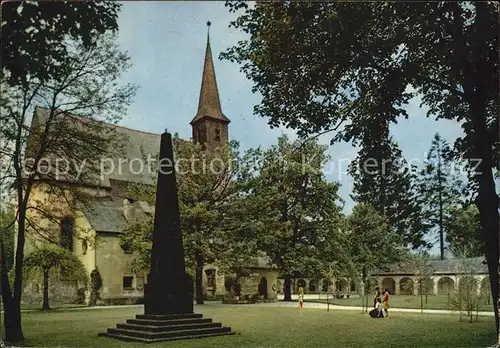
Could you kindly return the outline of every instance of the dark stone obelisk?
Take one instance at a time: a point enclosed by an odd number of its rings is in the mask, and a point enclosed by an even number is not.
[[[225,327],[209,318],[203,318],[203,314],[193,313],[193,284],[191,278],[186,274],[183,243],[180,225],[180,217],[171,134],[166,132],[161,135],[161,140],[157,187],[156,204],[150,272],[147,283],[144,288],[145,314],[135,316],[135,319],[128,319],[125,323],[117,324],[115,328],[108,328],[106,332],[99,333],[99,336],[109,337],[126,341],[152,343],[161,341],[209,337],[234,334],[229,327]]]
[[[161,136],[161,140],[158,173],[154,227],[150,271],[145,289],[145,314],[156,315],[163,315],[193,313],[193,284],[190,277],[186,274],[183,243],[180,222],[180,215],[174,163],[171,133],[165,132]]]

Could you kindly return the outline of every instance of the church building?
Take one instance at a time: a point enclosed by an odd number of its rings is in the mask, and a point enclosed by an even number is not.
[[[155,185],[149,172],[134,173],[129,166],[123,166],[120,171],[114,171],[101,177],[95,182],[81,184],[86,193],[93,197],[89,202],[77,205],[78,209],[69,210],[62,201],[54,201],[49,192],[49,184],[40,181],[34,188],[31,200],[57,206],[60,213],[56,221],[43,221],[44,226],[52,230],[60,239],[60,245],[69,249],[82,261],[89,275],[96,269],[99,273],[103,283],[99,292],[102,304],[135,303],[142,298],[146,274],[134,274],[131,269],[131,263],[137,255],[130,249],[122,245],[120,237],[127,225],[145,217],[154,215],[154,207],[143,201],[135,201],[127,197],[128,185],[133,184]],[[191,121],[193,141],[202,144],[206,150],[212,150],[222,146],[229,140],[229,119],[223,114],[219,96],[209,37],[208,36],[197,113]],[[255,295],[259,293],[266,299],[276,299],[277,273],[265,260],[256,257],[255,264],[250,266],[251,274],[242,281],[242,295]],[[160,144],[160,134],[150,133],[109,124],[123,141],[124,158],[142,158],[145,153],[156,157]],[[204,290],[208,298],[221,298],[226,294],[224,274],[220,274],[214,266],[206,265],[204,272]],[[41,279],[27,282],[23,301],[41,303]],[[53,283],[49,294],[62,301],[70,301],[76,293],[75,289]],[[36,106],[31,128],[42,127],[50,111]],[[28,231],[26,238],[25,254],[29,254],[41,240],[35,231]],[[55,185],[75,184],[62,181]],[[86,296],[88,301],[89,291],[87,287]],[[80,283],[80,293],[84,291]]]

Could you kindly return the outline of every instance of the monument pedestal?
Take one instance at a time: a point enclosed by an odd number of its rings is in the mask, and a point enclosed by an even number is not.
[[[158,275],[150,274],[148,277],[148,281],[144,288],[145,308],[145,314],[150,315],[187,314],[193,313],[193,283],[187,274],[183,276],[166,278]]]
[[[117,324],[117,327],[108,329],[106,333],[100,333],[99,336],[109,337],[125,341],[131,341],[147,343],[151,343],[163,341],[198,338],[209,337],[223,335],[230,335],[234,334],[229,327],[222,327],[222,323],[214,323],[211,319],[203,318],[202,314],[190,314],[152,315],[136,315],[136,319],[130,319],[122,324]]]

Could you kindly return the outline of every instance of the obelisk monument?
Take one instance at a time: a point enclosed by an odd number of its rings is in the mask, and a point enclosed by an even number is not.
[[[153,237],[150,272],[145,289],[145,314],[158,315],[193,313],[193,287],[191,279],[186,273],[180,218],[172,140],[171,134],[165,131],[161,136],[161,140],[159,160]]]
[[[152,343],[161,341],[207,337],[212,337],[218,335],[234,335],[230,327],[225,327],[209,318],[203,318],[202,314],[193,312],[193,285],[190,277],[186,274],[183,243],[180,225],[180,217],[171,134],[166,132],[161,135],[161,139],[156,198],[156,207],[154,225],[150,272],[145,289],[145,314],[137,315],[125,323],[117,324],[115,328],[110,328],[98,335],[128,341],[134,341],[146,343]]]

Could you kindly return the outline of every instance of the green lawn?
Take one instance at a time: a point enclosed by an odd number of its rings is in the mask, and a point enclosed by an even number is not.
[[[395,313],[388,319],[373,319],[356,311],[307,309],[275,307],[255,305],[242,306],[209,304],[204,306],[198,306],[196,311],[232,327],[238,333],[233,336],[224,336],[204,339],[168,342],[151,345],[155,347],[310,347],[466,347],[486,347],[493,345],[495,334],[493,317],[480,317],[478,323],[459,322],[456,315],[446,315]],[[73,347],[144,347],[144,345],[124,342],[97,336],[98,333],[142,312],[141,308],[123,308],[80,310],[23,313],[23,326],[26,337],[25,346],[52,347],[60,346]]]
[[[390,308],[409,308],[420,309],[420,296],[402,295],[392,295],[390,298]],[[427,304],[425,301],[425,296],[423,305],[425,309],[434,309],[451,310],[453,309],[448,299],[448,296],[444,295],[433,296],[429,295]],[[349,306],[361,306],[361,301],[359,298],[337,299],[330,298],[329,303],[331,304]],[[493,306],[484,300],[479,307],[479,311],[493,311]],[[305,302],[317,302],[326,303],[326,297],[318,299],[306,299]],[[371,305],[370,301],[369,305]]]

